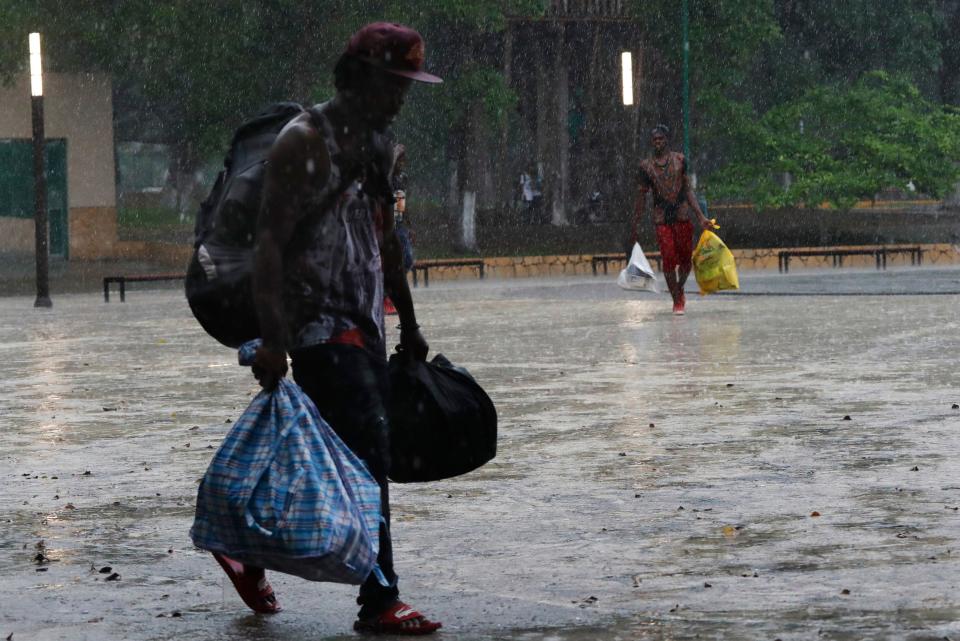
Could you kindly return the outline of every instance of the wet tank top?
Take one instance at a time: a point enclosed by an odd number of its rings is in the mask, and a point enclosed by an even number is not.
[[[332,342],[346,342],[359,345],[380,359],[386,357],[384,332],[383,283],[379,237],[381,233],[376,216],[377,211],[373,198],[364,193],[362,180],[352,180],[346,185],[341,171],[339,149],[323,104],[311,110],[313,122],[322,135],[331,159],[330,176],[307,207],[284,254],[284,270],[283,297],[290,351]]]

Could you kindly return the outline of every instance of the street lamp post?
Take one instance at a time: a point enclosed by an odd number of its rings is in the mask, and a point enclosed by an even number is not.
[[[46,196],[46,181],[44,159],[44,143],[43,88],[40,34],[35,32],[29,34],[29,46],[31,89],[33,158],[35,207],[34,211],[36,266],[36,285],[37,295],[34,307],[51,308],[52,304],[49,293],[49,271],[48,222]]]
[[[682,84],[683,130],[683,148],[684,156],[687,160],[688,164],[690,163],[690,107],[689,84],[689,15],[688,0],[682,0]]]

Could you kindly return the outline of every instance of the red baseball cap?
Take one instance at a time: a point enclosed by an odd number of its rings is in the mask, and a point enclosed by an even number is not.
[[[411,28],[400,24],[384,22],[376,22],[364,26],[350,38],[345,53],[362,60],[389,73],[421,82],[434,84],[443,82],[441,78],[421,70],[425,57],[424,40],[418,32]]]

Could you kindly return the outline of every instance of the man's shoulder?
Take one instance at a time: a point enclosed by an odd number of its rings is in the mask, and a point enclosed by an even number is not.
[[[330,173],[330,155],[323,135],[317,128],[308,111],[294,118],[284,126],[273,143],[268,156],[268,174],[283,189],[293,189],[298,190],[324,184]]]
[[[293,151],[317,141],[322,141],[322,136],[314,121],[314,116],[309,112],[305,111],[288,122],[279,133],[274,143],[274,148],[279,147],[286,150]]]
[[[304,112],[287,123],[277,136],[270,151],[270,162],[284,164],[312,160],[316,162],[329,163],[329,152],[323,135],[318,129],[312,115],[308,112]]]

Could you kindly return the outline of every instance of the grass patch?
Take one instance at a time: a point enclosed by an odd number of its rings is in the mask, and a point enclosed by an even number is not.
[[[120,227],[131,228],[162,228],[169,229],[192,228],[193,220],[189,218],[181,223],[179,215],[174,209],[163,207],[123,207],[118,210],[118,223]]]

